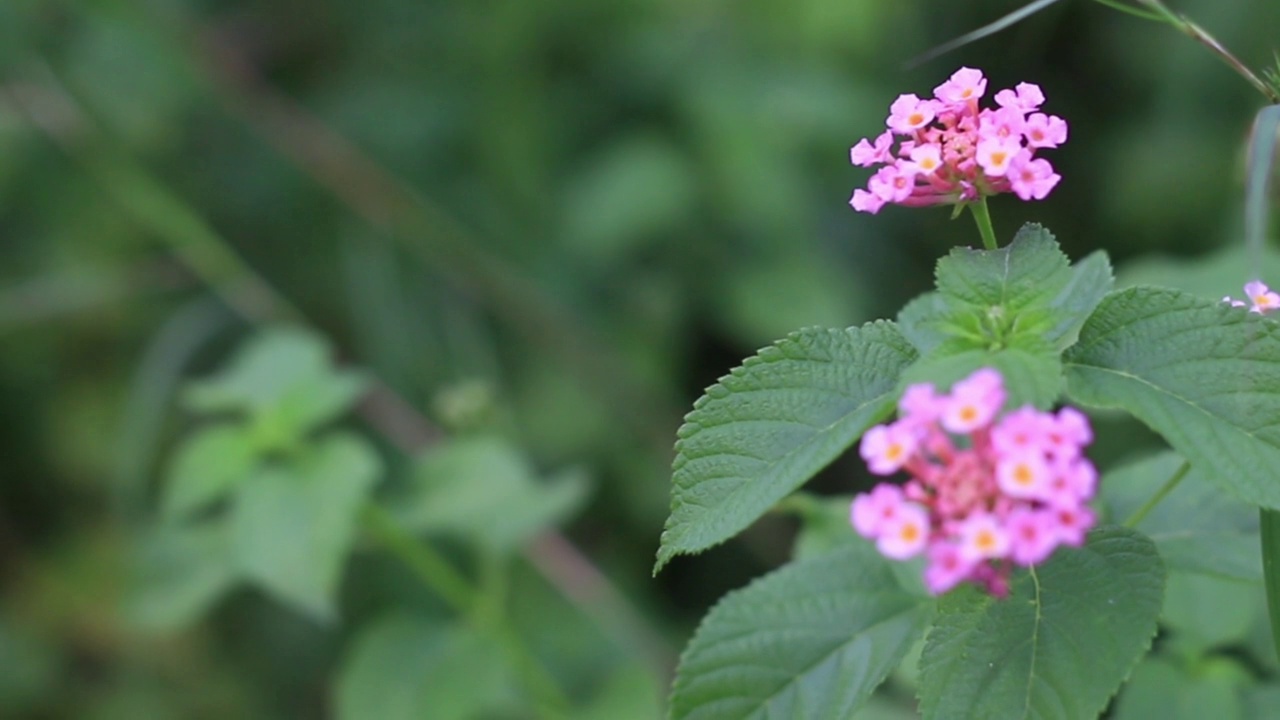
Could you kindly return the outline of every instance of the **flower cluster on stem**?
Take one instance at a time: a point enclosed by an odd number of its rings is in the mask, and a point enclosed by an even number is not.
[[[872,473],[887,476],[904,470],[911,478],[904,484],[882,483],[853,501],[850,518],[856,532],[874,541],[882,555],[899,560],[925,555],[924,581],[930,592],[940,595],[966,580],[980,585],[997,598],[1007,596],[1012,567],[1042,564],[1059,545],[1079,546],[1097,519],[1088,505],[1096,490],[1097,471],[1082,451],[1093,439],[1086,416],[1069,406],[1051,414],[1027,405],[1000,417],[1007,396],[1001,374],[986,367],[957,383],[944,395],[929,383],[910,386],[899,402],[899,420],[871,428],[862,439],[860,451]]]
[[[1045,99],[1040,87],[1026,82],[994,94],[996,108],[979,108],[978,101],[986,90],[987,80],[978,69],[962,67],[934,91],[934,98],[922,99],[914,94],[902,94],[891,105],[885,132],[872,140],[863,138],[851,150],[851,163],[863,167],[880,166],[865,189],[855,189],[850,203],[856,211],[876,213],[888,202],[914,207],[968,203],[993,194],[1012,192],[1024,200],[1043,200],[1061,179],[1047,160],[1035,157],[1039,149],[1055,148],[1067,140],[1067,124],[1062,118],[1038,112]]]

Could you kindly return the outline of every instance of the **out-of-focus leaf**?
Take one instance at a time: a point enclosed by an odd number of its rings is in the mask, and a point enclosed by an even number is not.
[[[1171,572],[1179,571],[1240,580],[1259,580],[1262,571],[1259,543],[1258,515],[1256,508],[1230,495],[1225,494],[1194,468],[1134,527],[1155,542],[1166,565]],[[1154,496],[1179,470],[1184,460],[1174,452],[1166,451],[1105,473],[1100,484],[1100,495],[1113,520],[1121,523]]]
[[[1280,252],[1270,247],[1263,248],[1256,256],[1241,243],[1233,243],[1210,254],[1192,258],[1178,258],[1150,255],[1125,263],[1117,274],[1117,285],[1122,288],[1140,285],[1150,285],[1170,287],[1189,292],[1214,301],[1226,296],[1244,299],[1242,289],[1244,282],[1250,278],[1280,279]]]
[[[588,705],[572,714],[572,720],[651,720],[662,717],[661,698],[662,692],[652,674],[640,665],[627,665],[613,673]]]
[[[172,630],[197,620],[236,583],[239,576],[232,552],[228,523],[221,521],[208,521],[196,525],[163,527],[142,538],[136,563],[137,572],[127,604],[128,617],[139,627],[157,631]]]
[[[1242,641],[1256,628],[1258,619],[1264,612],[1264,594],[1259,584],[1188,572],[1169,572],[1161,623],[1175,632],[1180,646],[1191,647],[1204,651]]]
[[[490,436],[461,437],[434,447],[420,458],[413,474],[413,484],[408,494],[395,501],[393,510],[406,526],[418,530],[451,533],[475,540],[494,549],[511,550],[539,532],[567,519],[585,500],[588,484],[582,473],[567,471],[545,482],[538,479],[522,454],[504,439]]]
[[[354,540],[357,516],[380,471],[380,460],[371,447],[359,437],[337,434],[325,438],[285,461],[262,465],[237,491],[232,519],[233,540],[237,563],[242,573],[280,600],[320,620],[329,621],[335,619],[334,597],[343,566]]]
[[[847,268],[817,254],[806,254],[788,247],[782,256],[749,261],[741,260],[732,272],[719,273],[711,279],[718,287],[716,310],[730,335],[750,347],[758,346],[762,341],[783,336],[801,327],[845,327],[865,319],[865,302],[856,283],[849,283]]]
[[[162,507],[163,516],[171,520],[178,520],[187,514],[224,497],[248,477],[258,459],[251,433],[243,425],[219,424],[199,430],[184,440],[173,456],[165,480]]]
[[[202,412],[245,412],[251,416],[259,444],[270,446],[279,443],[287,444],[300,438],[308,432],[344,413],[362,393],[366,385],[365,377],[357,372],[333,370],[330,361],[330,351],[324,340],[314,334],[298,328],[276,328],[262,333],[247,343],[222,374],[191,384],[186,395],[187,402],[194,410]]]
[[[1152,657],[1138,665],[1116,702],[1112,717],[1116,720],[1200,720],[1207,718],[1226,720],[1244,720],[1267,717],[1276,709],[1273,705],[1260,715],[1245,714],[1240,695],[1242,687],[1247,681],[1247,671],[1237,667],[1235,672],[1223,667],[1206,667],[1197,672],[1191,672],[1167,659]]]
[[[1269,202],[1267,192],[1276,162],[1277,137],[1280,133],[1280,105],[1270,105],[1261,109],[1256,116],[1249,144],[1248,161],[1248,177],[1246,187],[1245,228],[1245,244],[1253,256],[1260,256],[1266,246],[1266,239]]]
[[[391,615],[363,629],[348,652],[335,686],[335,701],[338,720],[424,720],[470,720],[485,716],[485,711],[501,705],[510,690],[509,672],[501,648],[469,628],[456,625],[445,625],[404,615]]]

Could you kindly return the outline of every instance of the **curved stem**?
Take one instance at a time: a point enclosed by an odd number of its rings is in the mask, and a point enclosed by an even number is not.
[[[1178,469],[1162,487],[1143,505],[1124,521],[1123,525],[1130,528],[1136,527],[1168,494],[1172,492],[1188,473],[1191,467],[1189,461],[1184,461]]]
[[[985,196],[967,204],[972,213],[983,241],[984,247],[989,250],[999,249],[986,201]]]

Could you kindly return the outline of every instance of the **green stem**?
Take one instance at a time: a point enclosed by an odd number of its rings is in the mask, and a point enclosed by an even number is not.
[[[984,247],[989,250],[999,249],[996,238],[985,196],[967,204],[972,213],[983,241]]]
[[[1191,467],[1189,461],[1185,461],[1162,487],[1142,506],[1123,522],[1125,527],[1133,528],[1143,520],[1168,494],[1172,492],[1188,473]]]
[[[534,696],[542,716],[549,718],[562,717],[570,702],[554,679],[541,665],[500,613],[484,612],[477,591],[466,578],[428,544],[421,542],[398,524],[386,510],[370,502],[363,508],[360,519],[362,527],[369,536],[408,567],[424,584],[442,598],[481,632],[489,634],[500,642],[512,663],[522,675],[526,686]]]
[[[1263,508],[1260,511],[1260,523],[1264,576],[1272,635],[1278,656],[1280,653],[1280,511]]]

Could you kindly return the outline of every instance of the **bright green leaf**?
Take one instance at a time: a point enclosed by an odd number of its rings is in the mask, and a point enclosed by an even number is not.
[[[332,435],[287,460],[261,466],[236,493],[232,524],[237,561],[244,574],[280,600],[321,620],[334,619],[334,597],[341,571],[354,539],[358,513],[380,472],[380,459],[364,440],[348,435]]]
[[[899,375],[916,355],[892,323],[880,322],[843,330],[810,329],[799,331],[763,350],[708,389],[681,426],[674,465],[671,512],[662,535],[655,571],[677,554],[694,553],[716,545],[740,531],[850,447],[866,429],[892,411]]]
[[[1181,571],[1239,580],[1259,580],[1262,574],[1257,509],[1222,492],[1195,468],[1134,527],[1154,541],[1169,571]],[[1167,451],[1107,472],[1103,477],[1100,486],[1101,497],[1113,520],[1124,521],[1156,494],[1179,469],[1184,461],[1178,454]]]
[[[1073,277],[1067,257],[1060,250],[1051,233],[1039,225],[1029,224],[1021,229],[1009,245],[996,250],[982,250],[958,247],[937,262],[936,275],[938,291],[949,299],[978,307],[999,307],[1008,317],[1032,307],[1050,305],[1072,281]]]
[[[446,532],[472,539],[495,549],[513,549],[532,536],[568,518],[585,500],[588,487],[585,477],[575,472],[566,473],[549,482],[540,481],[523,455],[508,442],[497,437],[477,436],[460,438],[434,447],[421,457],[415,469],[409,494],[395,501],[395,512],[405,526],[416,530]]]
[[[1044,566],[1016,574],[1010,597],[1001,601],[966,585],[940,599],[937,620],[927,639],[921,662],[921,711],[926,720],[993,718],[1012,720],[1028,718],[1073,720],[1096,717],[1152,642],[1161,605],[1165,573],[1153,543],[1136,532],[1111,525],[1091,531],[1085,547],[1060,549]]]
[[[1275,482],[1275,468],[1280,467],[1280,325],[1256,315],[1178,291],[1152,288],[1130,288],[1109,295],[1082,329],[1079,342],[1065,356],[1069,395],[1084,405],[1127,410],[1157,432],[1209,480],[1250,503],[1280,508],[1280,483]]]
[[[175,629],[195,621],[232,587],[238,579],[227,524],[221,520],[180,527],[168,526],[144,537],[139,548],[136,570],[127,604],[127,612],[132,623],[143,629],[162,631]]]
[[[903,376],[903,385],[928,382],[943,389],[985,367],[993,367],[1001,372],[1008,397],[1005,407],[1014,408],[1029,404],[1044,408],[1051,406],[1059,397],[1064,385],[1061,362],[1058,354],[1039,337],[1021,337],[1013,340],[1018,346],[1004,347],[993,351],[970,348],[971,344],[961,340],[947,341],[913,365]]]
[[[707,615],[681,658],[671,700],[671,716],[674,720],[787,718],[791,720],[845,718],[860,706],[893,669],[921,632],[932,610],[933,600],[913,596],[900,589],[887,562],[868,544],[856,544],[788,565],[725,597]]]
[[[333,369],[330,360],[330,349],[322,338],[305,330],[294,328],[278,328],[263,332],[248,342],[222,374],[191,384],[185,399],[193,409],[203,412],[242,412],[251,415],[260,444],[271,446],[288,443],[344,413],[362,393],[366,385],[364,376],[355,372],[340,372]]]
[[[408,616],[394,615],[377,621],[362,630],[346,658],[335,685],[337,720],[424,720],[473,720],[497,704],[510,687],[509,673],[500,647],[466,627],[441,624]]]
[[[176,520],[204,506],[223,498],[249,475],[258,459],[251,435],[242,425],[220,424],[201,429],[185,439],[173,456],[164,487],[162,511],[166,519]]]

